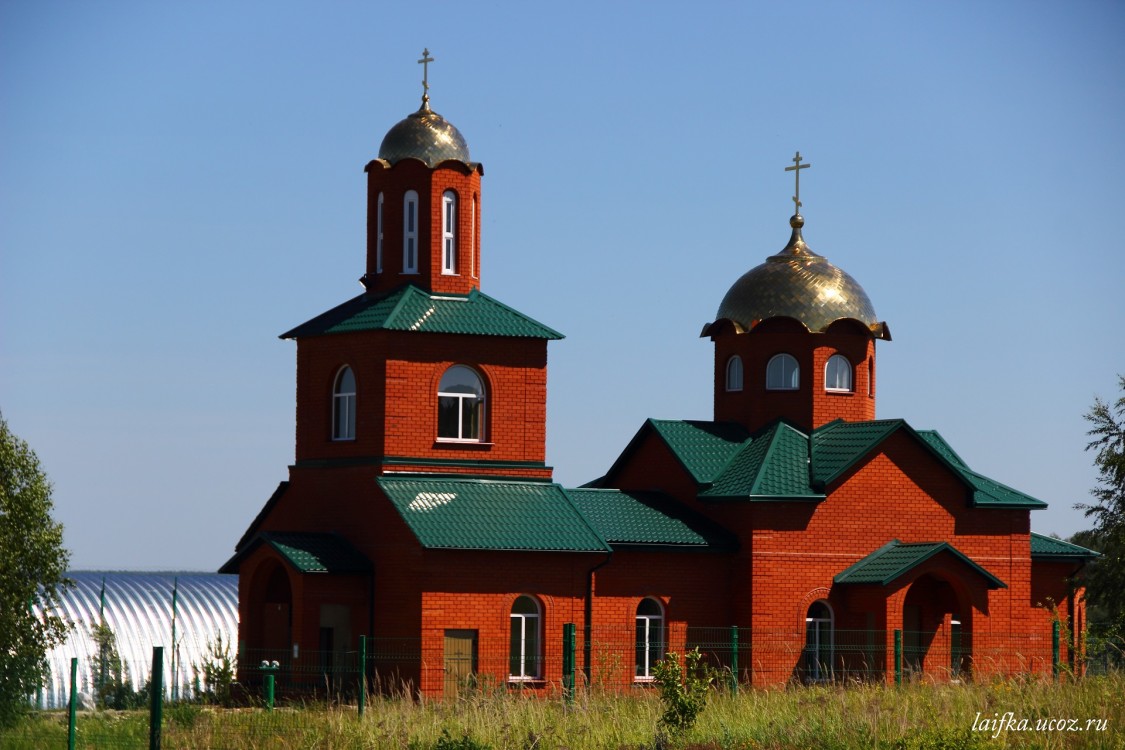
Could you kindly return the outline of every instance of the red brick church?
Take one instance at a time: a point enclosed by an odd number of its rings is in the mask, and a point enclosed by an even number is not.
[[[1064,620],[1062,658],[1071,653],[1084,626],[1084,604],[1070,580],[1093,553],[1030,531],[1030,512],[1046,504],[972,470],[938,433],[876,416],[876,341],[891,338],[860,284],[805,244],[798,191],[788,244],[734,282],[702,334],[714,344],[714,415],[709,421],[648,419],[603,476],[576,490],[555,484],[545,458],[548,343],[562,334],[482,292],[481,164],[472,160],[462,133],[430,107],[427,92],[419,109],[388,130],[376,158],[367,164],[368,233],[364,292],[282,335],[297,342],[296,460],[221,569],[239,576],[240,644],[244,677],[261,658],[276,659],[295,674],[341,663],[366,635],[373,671],[425,694],[439,695],[467,679],[549,691],[563,680],[563,625],[576,626],[576,671],[590,681],[622,686],[651,679],[653,664],[666,653],[699,645],[746,683],[767,685],[856,674],[890,680],[897,648],[908,670],[948,678],[987,670],[1050,671],[1052,663],[1052,601]],[[800,154],[789,169],[800,179]]]

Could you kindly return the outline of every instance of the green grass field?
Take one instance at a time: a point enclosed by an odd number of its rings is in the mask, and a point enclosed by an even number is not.
[[[164,749],[328,749],[480,750],[484,748],[534,750],[608,750],[652,748],[758,749],[821,748],[1125,748],[1125,675],[1113,674],[1075,682],[1007,681],[984,685],[828,686],[713,693],[697,724],[684,736],[668,738],[657,735],[662,703],[652,690],[626,696],[582,694],[572,703],[503,694],[475,695],[448,701],[370,700],[363,718],[353,706],[283,706],[269,713],[261,708],[224,710],[190,704],[166,705],[162,735]],[[149,728],[147,712],[79,713],[78,747],[103,749],[148,747]],[[0,748],[66,748],[67,742],[66,712],[35,713],[15,729],[0,734]]]

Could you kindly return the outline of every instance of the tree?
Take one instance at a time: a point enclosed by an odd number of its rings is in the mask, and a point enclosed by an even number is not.
[[[1087,600],[1097,607],[1113,623],[1125,627],[1125,522],[1125,376],[1118,376],[1122,394],[1112,406],[1097,396],[1093,407],[1084,417],[1092,426],[1088,433],[1093,438],[1086,449],[1096,451],[1094,463],[1099,472],[1098,485],[1090,492],[1097,501],[1092,504],[1076,504],[1077,508],[1085,510],[1086,516],[1094,518],[1094,527],[1087,541],[1088,545],[1103,553],[1086,572]]]
[[[11,726],[28,707],[28,697],[43,685],[47,651],[65,637],[68,625],[58,612],[69,556],[62,546],[62,526],[52,519],[51,486],[34,452],[27,443],[11,433],[5,420],[0,414],[0,726]],[[37,616],[32,608],[37,608],[43,616]]]

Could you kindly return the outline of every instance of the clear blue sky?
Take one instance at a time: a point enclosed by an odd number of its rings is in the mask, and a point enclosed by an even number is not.
[[[710,418],[711,343],[697,336],[734,279],[786,244],[793,186],[784,168],[798,149],[813,166],[801,175],[807,242],[862,283],[895,339],[879,345],[879,415],[939,430],[974,469],[1052,504],[1032,516],[1033,530],[1067,535],[1087,526],[1079,510],[1095,480],[1082,417],[1097,395],[1115,399],[1116,375],[1125,371],[1125,250],[1120,221],[1125,194],[1125,5],[1119,2],[486,3],[84,2],[37,1],[0,3],[0,408],[14,431],[32,444],[55,484],[55,505],[77,568],[215,569],[286,473],[293,456],[295,350],[276,335],[359,292],[365,252],[365,166],[388,128],[419,105],[422,47],[429,47],[432,106],[459,127],[485,171],[482,202],[483,290],[568,335],[550,346],[548,459],[565,485],[582,483],[603,473],[645,418]]]

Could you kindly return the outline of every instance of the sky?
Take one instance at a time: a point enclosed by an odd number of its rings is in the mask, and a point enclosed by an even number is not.
[[[973,469],[1051,504],[1032,514],[1032,530],[1067,536],[1089,525],[1079,509],[1097,480],[1083,418],[1097,396],[1113,401],[1125,361],[1125,244],[1119,219],[1125,197],[1125,5],[1119,2],[662,2],[472,3],[35,1],[0,3],[0,410],[12,430],[32,445],[54,484],[54,507],[75,569],[216,570],[294,460],[295,345],[277,335],[361,292],[366,230],[364,165],[376,156],[383,134],[421,101],[421,51],[428,47],[431,106],[459,128],[484,170],[482,212],[482,291],[567,335],[549,346],[547,458],[561,484],[575,486],[603,474],[646,418],[710,419],[713,345],[699,334],[736,278],[787,244],[793,192],[791,161],[797,150],[811,166],[800,175],[805,240],[862,284],[894,338],[878,344],[878,416],[941,432]]]

